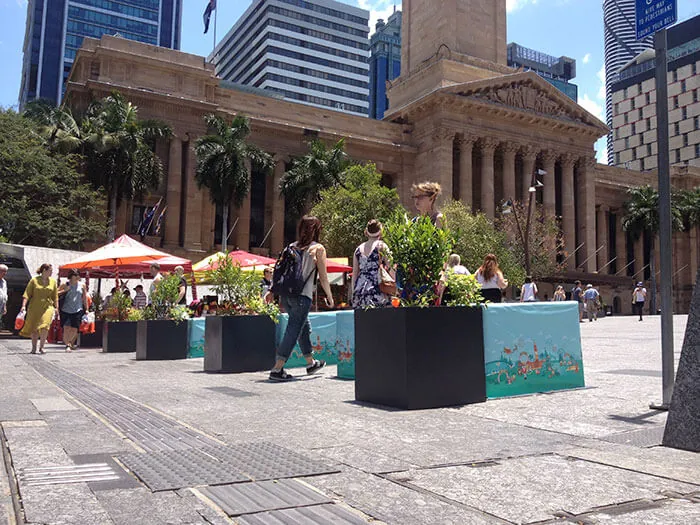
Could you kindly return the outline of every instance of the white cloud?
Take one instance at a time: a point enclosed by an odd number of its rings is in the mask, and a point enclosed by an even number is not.
[[[602,164],[608,164],[607,149],[607,137],[600,138],[595,144],[596,156],[598,162]]]
[[[533,5],[537,4],[538,0],[506,0],[506,9],[508,13],[514,12],[524,7],[529,4]]]
[[[582,60],[583,64],[588,64],[590,61],[591,57],[591,53],[586,53],[583,58]]]
[[[604,103],[600,103],[590,98],[587,93],[584,93],[582,97],[579,100],[579,105],[598,118],[603,121],[605,121],[605,110]]]
[[[600,84],[599,90],[597,94],[598,99],[605,100],[606,96],[606,75],[605,66],[603,65],[600,70],[596,74]]]
[[[369,26],[371,36],[375,31],[376,21],[382,18],[385,22],[394,11],[394,5],[398,11],[401,9],[401,0],[357,0],[358,7],[369,10],[370,11]]]

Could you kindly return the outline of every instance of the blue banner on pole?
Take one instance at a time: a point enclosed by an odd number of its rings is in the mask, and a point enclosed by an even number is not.
[[[677,21],[677,0],[636,0],[636,36],[637,40],[641,40],[654,33],[664,28],[673,24]]]

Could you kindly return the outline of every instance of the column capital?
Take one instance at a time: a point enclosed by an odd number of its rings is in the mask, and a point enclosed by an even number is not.
[[[560,161],[562,165],[562,167],[567,167],[572,168],[576,162],[577,158],[574,154],[566,152],[560,155]]]
[[[433,140],[437,142],[441,142],[450,141],[454,140],[455,136],[457,133],[454,129],[446,128],[439,128],[435,130],[433,136]]]
[[[468,145],[473,145],[477,142],[478,136],[474,134],[466,132],[461,133],[457,135],[456,139],[459,145],[465,146]]]
[[[592,169],[596,166],[597,162],[597,160],[595,156],[589,156],[587,155],[582,157],[578,158],[578,163],[581,168],[588,169]]]
[[[610,208],[608,205],[604,204],[596,205],[597,211],[602,212],[607,212],[611,209]]]
[[[543,162],[546,163],[551,163],[556,162],[560,155],[561,154],[557,151],[553,150],[549,149],[551,150],[543,150],[540,154]]]
[[[478,144],[482,151],[486,152],[490,152],[492,154],[500,143],[498,139],[491,137],[482,137],[478,139]]]
[[[520,150],[522,146],[520,143],[510,141],[501,143],[500,147],[504,154],[510,154],[514,155]]]
[[[533,160],[536,158],[538,151],[536,147],[532,145],[526,144],[528,145],[522,145],[519,150],[520,154],[525,158]]]

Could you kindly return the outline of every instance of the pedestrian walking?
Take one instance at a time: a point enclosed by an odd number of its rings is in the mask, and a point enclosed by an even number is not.
[[[144,309],[148,302],[148,299],[146,295],[143,290],[143,285],[139,284],[134,287],[134,293],[133,304],[134,308],[139,309]]]
[[[277,349],[276,362],[269,375],[271,381],[285,381],[294,380],[293,376],[284,370],[284,366],[289,357],[297,340],[307,364],[307,374],[313,374],[325,366],[325,361],[313,359],[310,335],[311,331],[308,316],[312,303],[317,275],[326,296],[325,300],[328,307],[332,308],[334,303],[326,268],[326,249],[319,241],[322,226],[320,220],[313,216],[304,216],[300,222],[297,234],[297,241],[286,247],[276,265],[273,277],[273,293],[280,296],[282,306],[288,314],[288,323],[281,342]]]
[[[577,301],[578,305],[579,313],[579,322],[583,323],[584,306],[584,302],[582,285],[580,280],[576,280],[574,286],[571,291],[571,301]]]
[[[148,299],[149,305],[152,300],[151,298],[156,288],[158,282],[164,278],[160,272],[160,266],[157,262],[153,262],[150,266],[150,272],[152,280],[149,289]]]
[[[51,264],[44,263],[37,270],[38,275],[30,280],[23,295],[21,312],[26,314],[23,326],[20,335],[32,338],[32,354],[37,354],[37,342],[39,354],[44,354],[44,348],[49,329],[54,317],[60,318],[58,306],[58,290],[56,280],[51,277],[53,269]]]
[[[565,301],[566,299],[566,295],[564,289],[562,285],[558,285],[553,296],[552,301]]]
[[[639,321],[643,321],[643,310],[647,295],[647,290],[643,286],[643,282],[638,282],[635,288],[632,293],[633,312],[639,314]]]
[[[585,302],[585,307],[587,315],[589,322],[597,321],[597,317],[599,297],[599,292],[594,288],[592,284],[587,284],[586,289],[583,295]]]
[[[537,300],[537,296],[538,290],[536,284],[532,280],[531,276],[526,276],[525,281],[521,288],[520,302],[534,302]]]
[[[7,274],[9,267],[3,264],[0,264],[0,329],[2,329],[4,316],[8,313],[6,308],[8,299],[7,283],[4,277]]]
[[[493,303],[500,303],[502,300],[502,290],[508,286],[508,281],[504,278],[503,274],[498,265],[497,257],[493,254],[487,254],[482,265],[476,272],[475,276],[477,281],[481,285],[483,298]]]
[[[177,304],[182,305],[186,305],[187,283],[186,279],[184,277],[184,268],[178,265],[174,269],[175,273],[179,279],[179,293],[178,297]]]
[[[63,331],[63,341],[65,345],[65,351],[70,352],[74,350],[83,316],[88,308],[88,296],[86,287],[80,281],[80,276],[78,270],[72,269],[68,275],[68,281],[59,287],[59,294],[63,295],[63,300],[60,306],[60,314],[61,324]]]
[[[441,194],[441,184],[434,182],[421,182],[423,183],[413,184],[411,190],[414,203],[420,217],[429,217],[434,226],[442,227],[443,215],[435,209],[436,198]]]
[[[382,268],[388,273],[389,263],[387,258],[388,246],[381,240],[382,230],[382,224],[378,221],[373,219],[368,222],[364,233],[368,239],[357,247],[353,256],[353,269],[351,281],[351,289],[353,290],[352,301],[353,308],[379,307],[386,306],[391,299],[381,291]]]

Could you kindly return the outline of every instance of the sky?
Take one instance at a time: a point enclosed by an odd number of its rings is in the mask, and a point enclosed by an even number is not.
[[[602,11],[602,0],[507,0],[508,42],[513,42],[555,56],[567,56],[577,60],[577,77],[572,81],[579,86],[579,104],[605,122],[604,53]],[[4,79],[0,84],[0,107],[16,107],[19,93],[27,0],[0,0],[0,70]],[[207,56],[213,48],[213,32],[211,28],[207,35],[203,34],[202,13],[209,0],[183,0],[182,51]],[[217,38],[221,39],[250,4],[250,0],[218,0]],[[389,17],[395,5],[400,9],[401,2],[392,0],[339,0],[344,3],[355,5],[370,11],[370,27],[373,33],[376,19]],[[700,13],[700,0],[678,0],[678,20],[682,21]],[[603,138],[597,145],[598,160],[605,161],[605,142]]]

